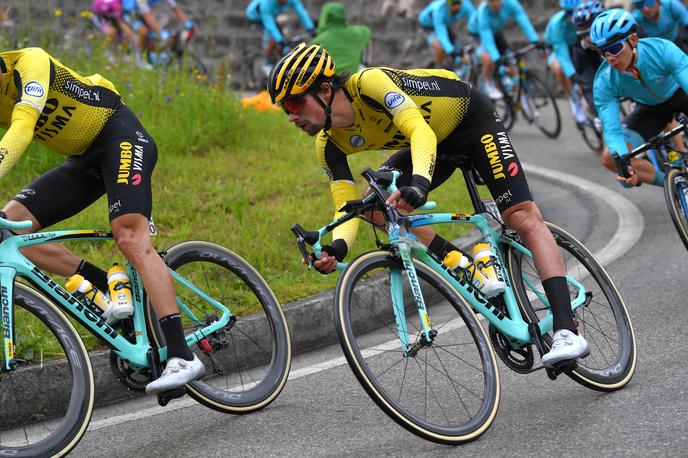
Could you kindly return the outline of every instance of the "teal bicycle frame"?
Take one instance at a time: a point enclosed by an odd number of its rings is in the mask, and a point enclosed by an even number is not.
[[[106,344],[120,357],[129,361],[134,368],[151,367],[147,355],[151,347],[145,317],[145,295],[142,282],[138,274],[127,261],[126,266],[132,286],[132,294],[134,305],[133,324],[135,332],[135,344],[129,341],[107,324],[101,316],[97,305],[82,303],[49,277],[22,254],[19,250],[24,247],[49,243],[80,240],[112,240],[112,232],[99,231],[70,230],[34,233],[23,235],[13,235],[8,231],[0,229],[6,237],[0,244],[0,314],[4,327],[3,339],[5,354],[5,359],[0,370],[9,372],[16,366],[14,338],[14,310],[12,306],[13,288],[15,277],[24,278],[35,288],[49,298]],[[226,327],[233,315],[230,310],[173,270],[169,269],[173,279],[215,307],[221,314],[218,320],[186,336],[187,345],[195,344],[206,336]],[[180,312],[198,324],[203,324],[177,295],[177,302]],[[26,222],[13,222],[0,219],[0,227],[18,230],[27,228]],[[158,349],[160,361],[167,359],[167,348]]]
[[[412,257],[418,259],[446,279],[474,310],[482,315],[508,339],[513,348],[520,348],[532,342],[528,324],[524,321],[502,259],[507,244],[531,259],[533,254],[525,247],[512,238],[500,235],[491,228],[484,213],[468,214],[446,213],[426,213],[399,217],[397,222],[387,222],[387,231],[390,244],[397,247],[404,267],[392,268],[390,272],[390,287],[396,324],[404,355],[413,350],[414,346],[429,344],[436,333],[431,324]],[[411,228],[447,223],[476,225],[486,241],[494,247],[498,266],[502,273],[506,286],[503,295],[508,317],[486,298],[482,292],[445,265],[433,254],[410,232]],[[402,287],[402,270],[405,270],[423,327],[422,343],[410,343],[407,329]],[[319,259],[321,252],[320,239],[336,227],[357,216],[355,212],[350,212],[320,229],[318,242],[311,246]],[[576,294],[570,303],[573,311],[587,303],[588,297],[585,287],[571,276],[566,275],[567,282],[575,288]],[[553,317],[550,313],[537,323],[541,335],[551,332],[553,325]],[[550,303],[544,293],[538,291],[531,279],[522,278],[548,308]],[[393,193],[396,189],[395,182],[400,173],[395,172],[394,180],[386,190]],[[361,202],[372,203],[378,197],[372,193]],[[435,208],[435,202],[427,202],[420,210]],[[337,268],[341,270],[345,267],[346,263],[338,263]]]

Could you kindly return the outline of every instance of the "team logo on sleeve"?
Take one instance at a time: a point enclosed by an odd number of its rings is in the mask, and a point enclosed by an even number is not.
[[[385,106],[390,109],[393,109],[398,107],[404,102],[405,98],[403,95],[397,92],[389,92],[385,95],[384,100]]]
[[[34,97],[41,98],[44,94],[44,90],[42,86],[38,82],[34,81],[30,82],[25,86],[24,91],[27,95]]]
[[[352,135],[350,138],[350,142],[352,146],[356,147],[360,147],[364,145],[365,141],[365,138],[359,135]]]

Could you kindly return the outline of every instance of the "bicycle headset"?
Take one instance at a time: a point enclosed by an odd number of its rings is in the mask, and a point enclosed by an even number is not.
[[[592,24],[590,32],[591,43],[600,50],[616,43],[623,42],[636,31],[637,27],[636,21],[631,14],[619,8],[615,8],[600,13],[595,19]]]
[[[335,75],[336,68],[334,62],[328,52],[319,45],[302,43],[294,48],[277,63],[271,71],[268,80],[268,91],[273,103],[279,104],[290,98],[302,96],[310,92],[326,112],[326,120],[323,130],[328,130],[331,126],[331,106],[335,92],[331,82]],[[326,105],[315,93],[320,89],[322,83],[328,83],[332,89],[330,97]]]

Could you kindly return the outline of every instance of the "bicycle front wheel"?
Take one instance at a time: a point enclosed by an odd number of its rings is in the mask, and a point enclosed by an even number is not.
[[[238,414],[249,413],[263,408],[275,400],[287,381],[291,362],[291,345],[287,324],[281,307],[266,281],[247,261],[224,247],[204,241],[187,241],[168,247],[164,258],[167,265],[208,295],[227,307],[236,318],[235,322],[205,338],[200,345],[196,345],[191,349],[206,365],[206,376],[201,380],[186,385],[188,394],[197,401],[218,411]],[[215,307],[193,291],[177,283],[176,290],[178,298],[189,310],[180,312],[186,335],[217,320],[220,313]],[[151,307],[148,307],[148,321],[155,341],[160,347],[165,345],[163,336]]]
[[[537,127],[547,136],[551,138],[555,138],[559,136],[561,129],[561,119],[557,103],[551,91],[540,78],[529,72],[525,80],[523,96],[525,96],[521,103],[522,113],[529,121],[534,122]]]
[[[688,248],[688,176],[680,170],[672,167],[665,175],[664,186],[664,190],[665,200],[674,225],[685,247]]]
[[[566,274],[581,284],[591,296],[588,304],[575,310],[574,318],[578,323],[578,331],[589,342],[590,356],[578,360],[578,368],[567,374],[575,381],[589,388],[601,391],[611,391],[619,389],[626,385],[633,376],[636,365],[636,344],[632,324],[624,303],[607,272],[581,242],[559,227],[550,223],[546,223],[555,239],[564,262]],[[509,277],[514,287],[518,304],[526,320],[536,323],[545,316],[551,313],[549,306],[541,301],[546,296],[532,259],[509,245],[506,258]],[[575,297],[578,291],[569,281],[569,290],[571,297]],[[547,346],[551,346],[551,334],[543,336]]]
[[[32,457],[63,456],[75,447],[86,431],[93,411],[94,395],[94,375],[89,356],[76,330],[62,312],[51,302],[38,292],[22,284],[16,282],[13,302],[16,357],[18,364],[14,371],[0,374],[0,456]],[[0,358],[5,359],[5,348],[0,348]],[[4,335],[4,324],[0,323],[0,335]]]
[[[413,260],[423,296],[430,305],[429,314],[432,328],[438,332],[431,345],[421,346],[414,355],[403,355],[399,329],[395,322],[393,307],[405,309],[407,335],[410,345],[419,344],[424,333],[406,274],[399,260],[387,252],[379,251],[365,254],[352,261],[340,277],[335,294],[335,324],[343,351],[352,370],[367,393],[387,415],[407,430],[430,441],[448,444],[458,444],[476,439],[489,427],[496,415],[500,393],[499,376],[494,353],[483,328],[473,311],[446,280],[420,261]]]
[[[599,155],[603,149],[602,133],[596,129],[593,123],[589,118],[583,123],[575,123],[582,136],[585,142],[590,148],[593,152]]]

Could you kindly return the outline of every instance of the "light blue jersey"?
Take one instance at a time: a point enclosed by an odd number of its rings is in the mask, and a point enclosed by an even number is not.
[[[130,14],[144,14],[150,11],[150,7],[164,0],[122,0],[122,7],[124,12]],[[165,0],[171,8],[175,8],[177,3],[173,0]]]
[[[635,79],[629,74],[617,71],[606,61],[601,64],[595,76],[593,87],[594,101],[599,117],[602,122],[605,140],[611,153],[616,153],[623,156],[629,153],[624,138],[623,128],[620,117],[620,105],[619,98],[627,97],[646,105],[658,105],[671,97],[680,86],[688,94],[688,56],[673,43],[667,40],[656,38],[639,39],[637,48],[638,58],[636,64],[643,82]]]
[[[570,47],[576,45],[577,39],[575,26],[567,16],[564,10],[560,10],[551,18],[546,27],[544,35],[544,42],[552,47],[554,54],[562,69],[568,79],[576,73],[572,58],[570,51]]]
[[[651,21],[644,17],[641,10],[636,9],[632,14],[640,26],[644,28],[649,36],[663,38],[672,41],[676,39],[679,26],[688,27],[688,11],[684,5],[678,0],[658,0],[660,7],[659,15],[656,21]]]
[[[526,38],[530,42],[537,42],[539,38],[524,9],[520,3],[516,0],[504,0],[500,11],[497,13],[492,12],[488,6],[487,2],[483,2],[476,10],[469,21],[468,30],[471,34],[479,35],[481,41],[481,45],[488,53],[492,60],[499,60],[500,54],[495,43],[494,34],[502,29],[506,21],[510,19],[515,20],[523,32]]]
[[[246,9],[246,16],[252,21],[260,21],[265,29],[267,35],[275,41],[279,43],[283,42],[284,38],[276,22],[275,18],[279,15],[291,9],[295,11],[301,23],[306,30],[310,31],[314,31],[314,24],[300,0],[289,0],[282,6],[278,0],[252,0]]]
[[[470,0],[464,0],[459,11],[453,15],[450,14],[450,6],[446,0],[434,0],[419,14],[419,22],[422,28],[433,29],[435,35],[445,52],[449,54],[460,48],[460,44],[451,42],[450,36],[448,28],[455,22],[464,17],[468,20],[476,10]]]

